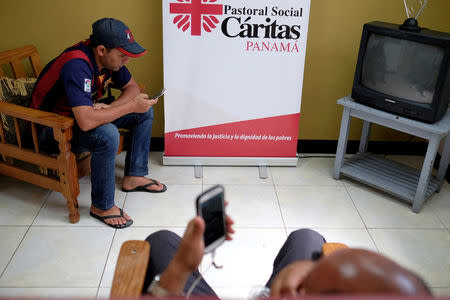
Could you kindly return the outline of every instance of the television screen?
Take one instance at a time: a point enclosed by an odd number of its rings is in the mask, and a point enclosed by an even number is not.
[[[375,33],[370,33],[367,42],[367,46],[363,61],[361,76],[361,85],[383,94],[431,105],[437,84],[439,72],[445,55],[445,51],[442,47],[413,41],[405,39],[401,39]]]

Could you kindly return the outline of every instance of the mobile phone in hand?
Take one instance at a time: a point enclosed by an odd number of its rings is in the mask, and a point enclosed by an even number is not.
[[[226,216],[225,212],[224,189],[222,185],[217,185],[207,190],[197,197],[196,203],[197,215],[202,217],[204,220],[206,225],[204,234],[205,252],[206,253],[210,252],[216,248],[226,240]]]
[[[156,99],[162,96],[165,92],[166,91],[165,88],[162,88],[161,90],[154,94],[150,96],[149,95],[149,99]]]

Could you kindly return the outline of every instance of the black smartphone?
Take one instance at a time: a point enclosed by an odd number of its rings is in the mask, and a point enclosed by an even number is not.
[[[205,250],[204,252],[207,253],[215,249],[226,240],[226,217],[225,213],[224,190],[223,186],[217,185],[205,191],[197,197],[196,201],[197,215],[201,216],[204,220],[206,225],[204,234]]]
[[[165,88],[162,88],[161,90],[154,94],[150,96],[149,95],[149,99],[156,99],[162,96],[165,92],[166,91]]]

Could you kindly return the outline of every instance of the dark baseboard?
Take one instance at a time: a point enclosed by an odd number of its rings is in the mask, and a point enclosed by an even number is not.
[[[373,141],[369,141],[368,146],[368,152],[387,155],[412,155],[425,156],[427,150],[428,144],[427,142],[395,142]],[[297,153],[304,153],[332,154],[336,153],[337,145],[337,141],[331,140],[299,140],[297,144]],[[355,154],[359,148],[359,141],[348,141],[346,154]],[[434,164],[434,168],[438,170],[441,157],[438,152]],[[446,179],[450,184],[450,166],[446,173]]]
[[[369,141],[368,146],[368,151],[372,153],[390,155],[414,155],[425,156],[428,144],[427,142],[400,142],[392,141],[388,142],[380,141]],[[305,153],[330,154],[335,154],[337,147],[337,140],[298,140],[297,147],[297,152],[302,154]],[[151,141],[151,151],[164,151],[164,138],[158,137],[153,137]],[[349,141],[347,145],[347,154],[353,154],[357,152],[359,147],[359,141]],[[440,155],[438,153],[433,167],[438,168],[440,159]],[[447,181],[450,182],[450,167],[447,171],[446,176]]]
[[[427,142],[391,142],[369,141],[368,148],[369,152],[380,154],[403,155],[425,155],[427,148]],[[300,153],[335,154],[337,147],[337,140],[298,140],[297,147],[297,152]],[[164,138],[158,137],[153,137],[151,141],[151,151],[164,151]],[[359,141],[349,141],[347,145],[347,154],[353,154],[358,151]]]
[[[427,142],[395,142],[373,141],[369,141],[368,146],[368,151],[376,154],[405,155],[425,155],[427,148]],[[297,153],[306,153],[335,154],[337,147],[337,140],[298,140],[297,147]],[[359,141],[348,141],[346,154],[353,154],[357,152],[359,147]]]
[[[151,140],[151,150],[149,151],[162,152],[164,151],[164,138],[158,137],[152,137]]]

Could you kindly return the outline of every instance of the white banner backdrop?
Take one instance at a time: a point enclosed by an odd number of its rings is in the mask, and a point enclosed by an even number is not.
[[[165,156],[264,157],[295,157],[297,142],[310,5],[310,0],[163,0],[164,85],[167,91],[164,97],[165,111]]]

